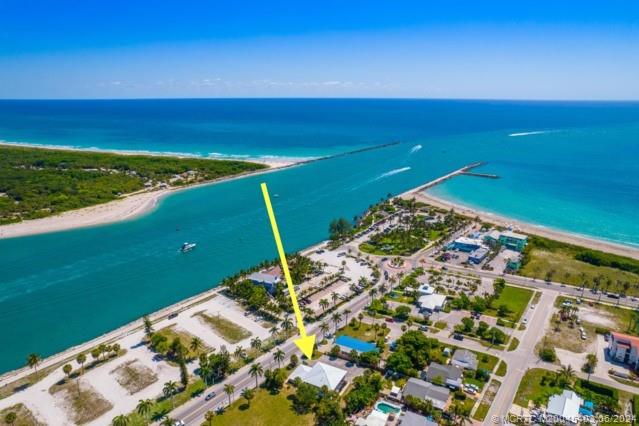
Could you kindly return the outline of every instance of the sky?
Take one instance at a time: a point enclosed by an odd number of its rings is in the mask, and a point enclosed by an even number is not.
[[[324,0],[320,2],[288,1],[206,1],[0,0],[0,98],[156,98],[179,97],[372,97],[609,100],[639,100],[639,2],[630,0],[584,1],[552,1],[540,0],[480,1]]]

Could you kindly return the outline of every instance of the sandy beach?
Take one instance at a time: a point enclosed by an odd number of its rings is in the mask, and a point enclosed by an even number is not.
[[[510,218],[474,209],[436,197],[423,191],[418,192],[410,192],[403,195],[404,198],[410,198],[414,197],[419,201],[438,207],[449,209],[453,208],[460,213],[472,217],[479,217],[481,220],[505,227],[511,227],[524,233],[533,234],[559,241],[571,244],[588,247],[594,249],[629,257],[639,259],[639,249],[567,232],[557,230],[520,221]]]
[[[272,159],[245,159],[241,160],[265,164],[270,168],[222,178],[203,183],[181,187],[156,190],[134,194],[106,203],[65,212],[57,215],[44,218],[19,222],[0,226],[0,239],[12,238],[74,229],[107,224],[134,218],[149,212],[155,208],[161,198],[178,191],[187,190],[200,186],[214,184],[275,171],[307,162],[309,159],[276,158]]]

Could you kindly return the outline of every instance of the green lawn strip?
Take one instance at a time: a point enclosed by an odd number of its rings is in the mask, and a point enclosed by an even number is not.
[[[206,324],[210,326],[213,331],[228,342],[234,344],[251,336],[251,332],[227,319],[219,315],[213,316],[203,313],[199,313],[197,316]]]
[[[179,330],[175,328],[175,324],[173,324],[156,331],[155,334],[159,334],[165,336],[170,344],[174,339],[179,338],[181,342],[187,350],[186,359],[197,359],[200,354],[211,352],[211,348],[205,345],[196,351],[192,351],[190,348],[190,344],[192,340],[195,336],[185,331]]]
[[[496,375],[502,377],[506,375],[507,373],[507,366],[506,362],[502,360],[499,364],[495,372]]]
[[[353,327],[349,324],[342,328],[337,331],[337,336],[343,335],[347,335],[367,342],[374,342],[378,339],[383,337],[390,332],[390,328],[384,328],[380,326],[378,330],[376,335],[374,327],[372,324],[362,323],[357,322]]]
[[[497,316],[497,309],[502,305],[504,305],[508,308],[509,312],[505,319],[517,322],[521,317],[531,299],[533,294],[533,290],[517,287],[510,285],[506,285],[497,299],[492,302],[493,309],[488,309],[485,313],[492,316]]]
[[[490,404],[481,402],[472,417],[474,419],[478,421],[484,421],[485,418],[490,408]]]
[[[278,425],[295,426],[309,426],[314,424],[314,418],[313,414],[299,415],[293,409],[290,398],[293,393],[292,388],[286,387],[281,391],[274,395],[263,389],[258,389],[249,406],[244,399],[239,396],[239,392],[231,406],[223,414],[215,416],[211,424],[213,426],[235,426],[239,425],[246,426]]]
[[[508,351],[513,351],[517,349],[519,344],[519,340],[515,337],[513,337],[510,342],[508,346]]]
[[[639,274],[620,269],[607,266],[599,266],[575,259],[580,253],[589,252],[597,254],[601,257],[620,263],[631,265],[639,263],[638,260],[592,250],[535,236],[531,238],[525,252],[524,263],[519,272],[521,275],[544,280],[549,274],[552,281],[561,282],[569,285],[580,286],[586,281],[591,289],[596,277],[601,277],[601,284],[611,282],[607,290],[617,293],[625,291],[629,295],[639,295],[637,288],[631,285],[625,290],[624,283],[633,283],[639,281]]]

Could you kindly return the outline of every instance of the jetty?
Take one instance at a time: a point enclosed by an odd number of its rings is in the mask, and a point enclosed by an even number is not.
[[[494,179],[498,179],[500,178],[499,176],[495,174],[483,173],[472,172],[467,171],[465,172],[459,173],[463,175],[472,176],[486,178]]]
[[[484,164],[483,162],[477,162],[465,166],[433,180],[428,182],[427,183],[416,188],[414,188],[400,195],[407,195],[415,193],[424,191],[443,182],[456,176],[469,173],[473,169],[478,167]]]

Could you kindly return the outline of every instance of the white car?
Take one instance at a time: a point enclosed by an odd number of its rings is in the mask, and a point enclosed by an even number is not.
[[[535,306],[537,305],[533,304],[530,306],[530,309],[535,309]]]
[[[524,318],[522,322],[525,326],[526,325],[528,321],[527,318]]]

